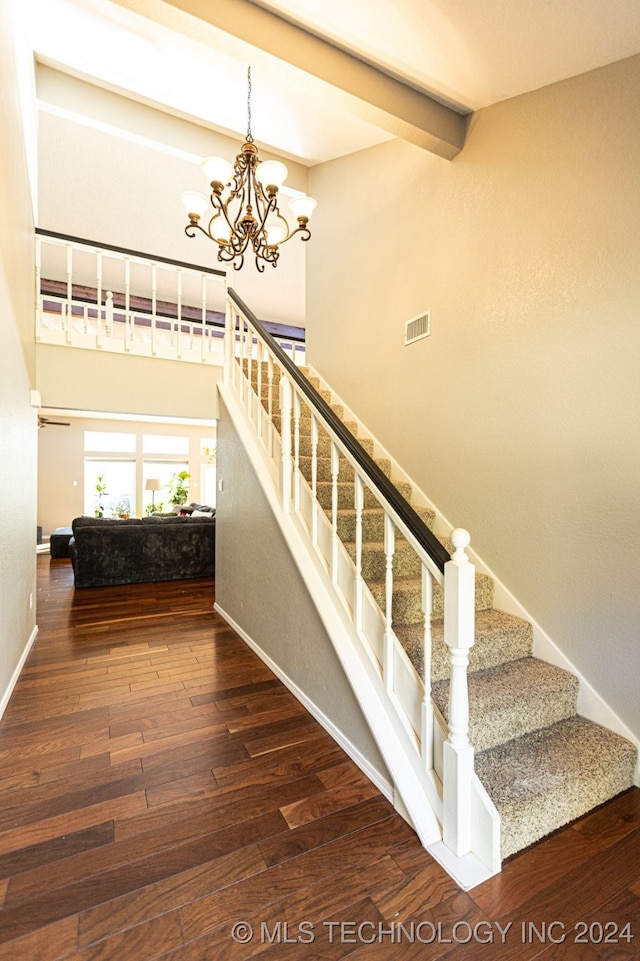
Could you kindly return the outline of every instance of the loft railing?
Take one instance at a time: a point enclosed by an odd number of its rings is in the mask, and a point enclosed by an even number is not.
[[[459,859],[472,852],[493,872],[499,867],[499,830],[493,810],[474,772],[474,752],[468,736],[469,710],[467,683],[468,652],[474,641],[475,571],[465,551],[471,537],[460,528],[451,534],[454,554],[448,552],[325,401],[233,290],[227,289],[225,381],[252,423],[279,493],[282,511],[293,515],[306,536],[310,550],[321,563],[333,591],[377,675],[380,684],[407,735],[408,753],[416,752],[423,772],[424,796],[402,798],[417,831],[427,802],[438,819],[445,847]],[[406,539],[420,559],[422,586],[424,681],[416,673],[393,630],[394,560],[397,538]],[[385,602],[379,607],[363,578],[363,510],[373,501],[384,511]],[[433,705],[430,686],[433,603],[435,591],[443,591],[444,637],[450,653],[451,676],[448,724]],[[338,482],[348,476],[352,480],[355,515],[355,539],[355,557],[345,548],[340,536],[338,512]],[[319,450],[330,454],[331,508],[325,511],[319,500]],[[304,420],[308,430],[310,448],[302,445]],[[429,836],[433,825],[427,818],[424,833]],[[482,822],[481,837],[474,830]]]
[[[38,228],[36,232],[36,334],[37,342],[222,366],[225,313],[225,272],[117,246],[106,244]],[[300,329],[268,325],[287,351],[301,364],[304,356],[304,336]]]

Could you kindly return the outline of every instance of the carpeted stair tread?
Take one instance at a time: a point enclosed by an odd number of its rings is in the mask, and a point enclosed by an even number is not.
[[[363,541],[369,542],[374,541],[382,541],[384,537],[385,514],[381,508],[365,508],[362,512],[362,533]],[[338,535],[342,541],[355,541],[357,512],[351,508],[338,510],[337,515]],[[435,516],[433,511],[428,508],[418,507],[415,511],[429,528],[433,524]]]
[[[392,616],[394,628],[398,625],[420,624],[423,620],[421,597],[422,593],[422,578],[398,578],[393,584],[392,607]],[[483,611],[492,607],[494,586],[493,579],[484,574],[476,573],[475,611]],[[368,585],[383,613],[386,609],[386,581],[371,581]],[[437,619],[444,616],[444,602],[443,591],[439,584],[433,583],[433,617]]]
[[[469,674],[532,655],[533,631],[530,621],[493,609],[475,612],[475,642],[469,653]],[[423,646],[425,641],[423,625],[394,626],[394,632],[420,676],[424,678]],[[431,674],[432,683],[450,677],[450,664],[449,651],[444,641],[444,629],[442,620],[435,620],[432,624],[432,651]]]
[[[393,567],[394,577],[420,577],[422,570],[422,561],[418,555],[405,539],[396,532],[395,549],[393,559]],[[362,544],[362,567],[363,575],[368,581],[383,580],[386,575],[386,555],[383,541],[375,541]],[[435,521],[435,513],[431,512],[423,517],[426,524],[432,532]],[[345,547],[355,562],[355,542],[346,542]],[[436,534],[437,539],[451,552],[453,548],[448,539]],[[399,491],[403,493],[402,485],[398,484]]]
[[[506,858],[573,820],[632,786],[637,753],[635,746],[624,738],[577,715],[571,718],[515,739],[476,755],[476,772],[501,815],[501,856]]]
[[[526,657],[483,670],[471,673],[468,678],[470,720],[469,737],[476,751],[480,752],[575,715],[577,706],[578,680],[573,674],[533,657]],[[443,717],[448,721],[449,679],[433,683],[432,696]]]
[[[501,857],[506,858],[633,785],[637,749],[626,740],[576,715],[578,683],[576,676],[532,656],[533,628],[527,620],[493,609],[494,583],[490,576],[476,572],[475,642],[470,651],[468,680],[471,742],[475,746],[475,769],[501,816]],[[397,534],[393,558],[392,630],[420,676],[424,674],[424,618],[422,610],[422,564],[410,543]],[[384,548],[384,514],[372,492],[365,490],[362,530],[361,573],[384,615],[386,600],[386,558]],[[444,641],[443,589],[434,583],[431,625],[431,682],[433,702],[447,722],[451,654]],[[343,456],[338,457],[338,534],[350,556],[355,561],[356,514],[354,504],[354,470]],[[331,443],[325,430],[320,428],[315,460],[318,501],[330,518],[332,509]],[[251,363],[251,381],[265,408],[271,407],[275,428],[281,430],[279,369],[273,367],[271,388],[268,381],[268,365]],[[297,425],[299,470],[312,483],[311,411],[303,398]],[[346,422],[344,408],[307,367],[299,369],[356,439],[360,430],[356,422]],[[430,529],[434,528],[435,512],[419,507],[418,512]],[[392,482],[390,460],[376,458],[377,465]],[[402,496],[411,501],[412,485],[396,483]],[[373,440],[357,438],[365,450],[374,457]],[[447,551],[453,553],[449,537],[436,535]],[[292,417],[292,442],[296,436],[295,421]]]
[[[353,509],[355,496],[354,483],[339,481],[337,485],[338,509]],[[317,499],[323,508],[330,511],[333,501],[333,483],[326,481],[319,481],[316,488]],[[365,486],[364,491],[364,507],[373,509],[379,508],[380,504],[374,492]],[[400,495],[409,501],[412,491],[411,485],[399,483],[394,485]],[[383,554],[385,545],[381,545]]]
[[[317,457],[317,481],[332,481],[331,464],[331,458]],[[350,463],[341,455],[339,463],[338,481],[354,484],[354,470]],[[312,471],[312,457],[307,454],[299,454],[299,466],[302,474],[310,483]],[[384,474],[389,478],[391,471],[391,464],[389,459],[374,457],[374,461]]]

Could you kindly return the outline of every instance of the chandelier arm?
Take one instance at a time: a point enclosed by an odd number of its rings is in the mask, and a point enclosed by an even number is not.
[[[280,241],[280,245],[284,243],[298,234],[301,234],[301,240],[305,241],[309,240],[311,236],[311,232],[309,227],[305,224],[303,225],[299,225]]]

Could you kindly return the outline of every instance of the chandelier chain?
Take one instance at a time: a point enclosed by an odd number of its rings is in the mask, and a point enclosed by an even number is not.
[[[251,129],[251,93],[252,89],[251,78],[251,67],[248,67],[247,82],[248,86],[247,101],[247,142],[253,142],[253,139]]]

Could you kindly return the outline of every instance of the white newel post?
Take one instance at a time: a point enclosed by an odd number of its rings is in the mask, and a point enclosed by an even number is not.
[[[105,302],[105,335],[109,338],[113,336],[114,311],[113,298],[113,293],[109,289],[106,293]]]
[[[449,702],[449,735],[444,747],[443,770],[443,838],[446,845],[458,856],[463,856],[471,850],[471,780],[474,769],[474,750],[469,740],[469,708],[467,674],[469,649],[474,645],[475,613],[475,569],[465,551],[470,542],[470,534],[462,529],[455,529],[450,536],[455,549],[450,561],[445,566],[444,609],[444,637],[450,652],[451,674]]]
[[[293,460],[292,459],[291,428],[292,406],[292,391],[290,382],[283,372],[280,381],[281,434],[281,458],[280,487],[282,508],[284,513],[289,513],[290,510]]]

